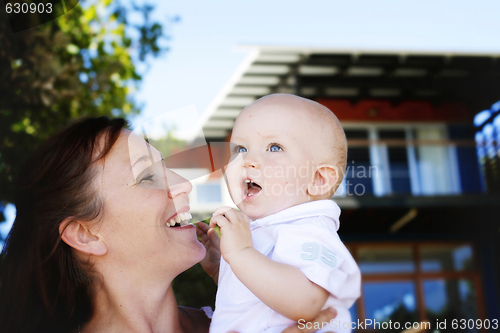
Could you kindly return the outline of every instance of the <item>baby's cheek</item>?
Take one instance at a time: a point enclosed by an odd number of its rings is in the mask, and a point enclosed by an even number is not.
[[[236,170],[234,167],[228,166],[226,169],[225,173],[229,182],[232,183],[236,183],[238,178],[238,175]]]

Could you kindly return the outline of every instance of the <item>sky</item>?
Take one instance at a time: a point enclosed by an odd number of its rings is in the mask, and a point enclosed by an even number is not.
[[[242,0],[238,1],[208,0],[150,0],[156,7],[152,17],[164,24],[176,15],[180,16],[180,22],[166,25],[166,31],[171,37],[169,43],[170,51],[160,58],[152,60],[136,97],[144,106],[141,114],[131,120],[134,128],[150,119],[176,109],[194,105],[199,113],[203,113],[249,52],[237,47],[243,45],[295,46],[389,50],[409,50],[453,52],[485,52],[500,53],[500,31],[498,27],[500,8],[500,0],[300,0]],[[8,230],[15,214],[15,208],[10,204],[7,208],[9,218],[7,223],[1,224],[0,233],[5,234]]]
[[[165,112],[194,104],[199,113],[203,113],[249,52],[241,49],[240,45],[264,45],[393,50],[420,50],[450,52],[500,52],[500,30],[498,26],[498,16],[500,12],[500,1],[496,0],[418,0],[314,0],[304,1],[288,0],[216,1],[198,0],[157,0],[150,2],[156,5],[153,18],[166,23],[168,17],[180,15],[180,22],[168,26],[167,33],[172,36],[169,43],[170,51],[160,58],[153,61],[136,96],[144,105],[142,114],[131,121],[134,127]]]

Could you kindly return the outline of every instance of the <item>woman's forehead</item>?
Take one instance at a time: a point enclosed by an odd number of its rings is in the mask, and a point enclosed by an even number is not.
[[[129,132],[127,139],[127,145],[129,160],[129,162],[135,177],[143,170],[147,167],[159,162],[163,159],[159,151],[148,143],[141,137],[133,132]]]
[[[143,170],[149,166],[161,160],[162,158],[160,153],[139,136],[127,130],[122,130],[118,138],[110,152],[105,159],[105,172],[108,172],[117,176],[126,173],[128,178],[131,170],[135,177]]]
[[[162,158],[158,150],[147,142],[141,137],[133,132],[129,132],[127,140],[128,144],[128,148],[129,154],[131,161],[135,161],[140,157],[145,155],[154,159],[154,163],[155,162]]]

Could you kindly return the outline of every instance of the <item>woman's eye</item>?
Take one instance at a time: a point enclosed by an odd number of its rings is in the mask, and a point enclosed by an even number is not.
[[[149,167],[145,169],[138,175],[136,184],[137,183],[139,185],[144,183],[145,184],[153,184],[155,181],[155,172],[151,169],[153,168]]]
[[[152,174],[150,174],[140,180],[140,183],[145,182],[154,182],[154,175]]]
[[[269,151],[274,152],[281,151],[283,150],[282,147],[276,144],[272,144],[269,148]]]
[[[163,160],[160,164],[160,161],[146,168],[137,176],[136,184],[140,187],[148,189],[167,189],[166,176],[168,170],[164,167]]]

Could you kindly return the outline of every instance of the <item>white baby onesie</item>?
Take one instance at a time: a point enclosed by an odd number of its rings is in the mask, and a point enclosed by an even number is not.
[[[331,200],[319,200],[294,206],[264,218],[251,222],[250,226],[255,249],[275,261],[298,267],[308,279],[330,292],[330,296],[327,301],[324,308],[333,307],[338,311],[337,317],[323,331],[332,331],[346,333],[351,331],[351,317],[348,310],[360,295],[361,279],[359,268],[338,235],[340,209],[336,203]],[[280,332],[285,328],[294,324],[295,322],[279,314],[268,307],[243,285],[233,273],[229,265],[221,258],[215,310],[210,328],[210,333],[226,333],[233,330],[241,333]]]

